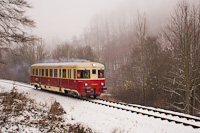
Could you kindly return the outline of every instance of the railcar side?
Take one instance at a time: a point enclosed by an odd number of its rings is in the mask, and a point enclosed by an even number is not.
[[[106,91],[108,89],[105,87],[104,66],[104,65],[99,63],[93,62],[71,62],[69,63],[51,63],[35,64],[31,66],[31,84],[35,86],[36,88],[39,87],[42,89],[44,89],[58,92],[79,96],[92,96],[96,97],[100,95]]]

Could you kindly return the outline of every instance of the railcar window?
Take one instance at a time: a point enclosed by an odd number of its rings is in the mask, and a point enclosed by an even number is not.
[[[59,77],[61,77],[61,69],[59,69]]]
[[[57,69],[54,69],[54,77],[57,77]]]
[[[48,76],[48,69],[44,70],[46,71],[45,76],[49,77]]]
[[[74,69],[74,79],[76,79],[76,69]]]
[[[98,78],[104,78],[104,70],[98,70]]]
[[[50,74],[49,74],[51,78],[53,75],[53,71],[54,70],[50,69]]]
[[[68,80],[69,78],[69,68],[68,70]]]
[[[36,75],[38,75],[38,69],[36,69]]]
[[[63,69],[62,74],[64,79],[65,77],[66,79],[66,69]]]
[[[42,76],[44,76],[44,69],[42,69]]]
[[[32,69],[32,75],[34,75],[34,69]]]
[[[71,78],[71,68],[70,70],[70,80]]]
[[[90,78],[90,70],[77,70],[77,78],[81,79],[79,78],[86,78],[84,79],[89,78]]]
[[[96,69],[92,69],[92,74],[96,74]]]

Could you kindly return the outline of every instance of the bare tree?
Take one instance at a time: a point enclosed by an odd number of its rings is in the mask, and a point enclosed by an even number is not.
[[[3,78],[21,81],[23,82],[27,82],[28,83],[30,78],[29,77],[30,73],[29,72],[30,68],[28,67],[33,64],[43,60],[47,58],[48,54],[46,50],[45,52],[45,45],[40,38],[39,40],[35,41],[33,42],[35,43],[25,44],[20,44],[11,50],[13,51],[8,51],[8,52],[4,54],[6,55],[5,58],[6,63],[1,65],[0,70],[1,68],[1,73],[0,77]]]
[[[196,92],[199,87],[200,80],[199,77],[200,66],[199,62],[200,46],[200,7],[193,6],[189,5],[185,0],[177,5],[177,7],[174,13],[171,17],[171,21],[164,32],[167,39],[169,41],[173,51],[174,64],[172,64],[173,68],[169,75],[168,80],[171,85],[167,87],[167,90],[177,97],[172,106],[185,112],[189,114],[194,114],[196,109],[196,101],[198,101]]]
[[[145,60],[146,62],[145,49],[145,43],[147,35],[147,22],[145,14],[141,15],[138,11],[138,15],[136,23],[136,35],[138,39],[139,43],[139,47],[140,55],[139,53],[140,57],[139,56],[140,60],[140,68],[139,66],[141,73],[141,79],[143,94],[143,98],[144,106],[146,103],[146,93],[145,95],[146,91],[145,92],[146,88],[147,74],[147,66]]]
[[[95,55],[91,47],[92,46],[87,46],[89,45],[82,47],[81,46],[77,47],[75,51],[77,52],[75,52],[76,54],[76,58],[79,59],[85,59],[91,61],[95,61],[96,56]]]
[[[74,52],[73,54],[74,50],[74,47],[72,46],[67,42],[64,43],[56,46],[56,47],[52,52],[52,57],[55,59],[64,58],[69,59],[73,58]]]
[[[16,43],[22,43],[29,42],[34,40],[34,36],[29,35],[26,31],[25,33],[25,28],[32,27],[36,26],[35,25],[34,21],[29,18],[30,17],[25,16],[25,9],[27,8],[31,8],[30,4],[25,0],[0,0],[0,46],[7,46]]]

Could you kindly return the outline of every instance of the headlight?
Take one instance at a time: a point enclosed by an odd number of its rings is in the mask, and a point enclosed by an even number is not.
[[[101,85],[103,86],[104,84],[102,81]]]
[[[85,82],[85,86],[88,86],[87,82],[86,84]]]

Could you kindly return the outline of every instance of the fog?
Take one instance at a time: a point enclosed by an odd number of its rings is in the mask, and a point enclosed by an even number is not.
[[[28,11],[28,14],[36,23],[37,28],[33,29],[33,33],[37,34],[38,36],[43,38],[47,43],[54,43],[53,39],[54,40],[59,41],[63,41],[70,40],[74,35],[78,35],[82,30],[89,22],[92,16],[99,12],[100,12],[113,9],[120,4],[123,0],[56,0],[58,1],[52,0],[31,0],[31,5],[32,3],[33,8]]]
[[[91,20],[95,14],[115,12],[116,10],[124,12],[131,12],[136,14],[138,12],[144,12],[149,20],[149,24],[152,27],[159,25],[166,21],[172,11],[178,0],[120,0],[56,0],[58,1],[52,0],[29,0],[33,8],[27,11],[29,16],[36,22],[36,27],[31,31],[38,36],[44,39],[47,44],[52,44],[59,43],[67,41],[70,41],[73,36],[79,36],[82,32],[84,28],[89,25]],[[190,1],[196,1],[192,0]]]
[[[17,0],[14,4],[8,0],[9,2],[0,1],[0,5],[3,5],[0,11],[0,46],[7,46],[0,49],[0,78],[14,80],[29,83],[30,79],[30,66],[35,63],[46,62],[88,61],[101,63],[105,65],[105,69],[106,85],[108,89],[108,93],[123,102],[132,103],[147,106],[171,110],[192,115],[200,116],[200,87],[199,89],[200,77],[200,5],[199,0],[59,0],[55,1],[51,0],[30,0],[33,7],[32,9],[26,9],[29,7],[25,0]],[[36,34],[34,36],[22,28],[32,29],[31,33]],[[26,16],[29,16],[32,20],[25,16],[23,10],[25,9]]]

